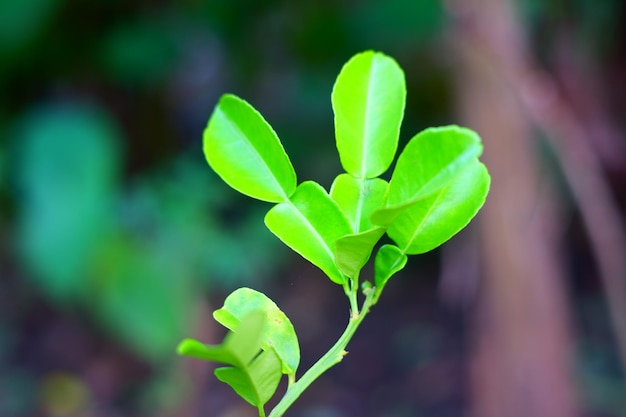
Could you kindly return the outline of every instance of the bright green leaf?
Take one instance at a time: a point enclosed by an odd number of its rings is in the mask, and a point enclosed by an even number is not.
[[[247,102],[233,95],[223,95],[213,113],[204,132],[203,147],[207,161],[214,171],[228,184],[239,192],[260,200],[271,202],[286,202],[296,188],[296,173],[275,132],[259,113]]]
[[[436,192],[448,183],[469,164],[473,163],[483,150],[480,138],[475,132],[469,129],[456,126],[447,126],[436,128],[429,128],[419,133],[411,139],[399,157],[390,181],[386,207],[374,213],[371,219],[373,223],[381,225],[388,225],[407,207],[420,200],[427,197]]]
[[[386,181],[378,178],[368,179],[358,179],[348,174],[341,174],[335,178],[331,188],[330,195],[335,200],[351,223],[354,232],[361,232],[369,230],[374,227],[370,220],[371,214],[376,210],[382,207],[384,200],[388,185]]]
[[[385,232],[385,228],[379,227],[361,233],[348,235],[338,239],[335,245],[335,261],[342,273],[351,278],[356,278],[360,271],[370,258],[373,248]]]
[[[236,330],[229,332],[222,345],[208,346],[192,339],[186,339],[178,347],[179,354],[190,356],[201,359],[223,363],[231,366],[216,369],[215,374],[217,378],[231,386],[241,397],[254,406],[261,407],[272,397],[276,390],[282,376],[281,367],[281,361],[274,349],[270,347],[262,351],[263,337],[268,320],[264,310],[257,310],[249,313],[242,319]]]
[[[267,317],[264,311],[260,310],[256,310],[247,314],[241,321],[235,330],[230,331],[221,345],[205,345],[193,339],[186,339],[178,345],[178,351],[179,354],[193,357],[204,360],[217,362],[237,367],[246,367],[255,357],[262,348],[263,338]]]
[[[257,381],[256,385],[258,390],[258,394],[262,404],[266,403],[274,394],[278,386],[278,384],[282,375],[277,370],[281,369],[282,363],[275,350],[273,349],[269,349],[262,352],[253,362],[250,367],[250,373],[252,381]]]
[[[269,322],[266,312],[262,310],[257,310],[246,314],[237,328],[225,341],[224,347],[236,357],[243,365],[232,368],[219,368],[215,370],[215,375],[219,380],[228,384],[243,398],[254,406],[262,406],[273,396],[280,382],[282,363],[275,350],[271,347],[264,348],[262,352],[257,355],[263,344]]]
[[[244,287],[236,290],[227,297],[223,307],[213,313],[214,318],[221,324],[231,330],[236,330],[242,318],[254,311],[263,311],[266,315],[266,321],[262,337],[263,348],[273,347],[283,364],[283,374],[295,374],[300,360],[300,353],[298,341],[293,325],[288,318],[278,307],[275,303],[264,294],[249,288]]]
[[[253,406],[257,406],[259,404],[263,404],[258,391],[255,386],[251,383],[251,379],[249,373],[238,368],[230,367],[223,367],[214,369],[214,373],[218,380],[227,384],[242,398]]]
[[[475,161],[456,176],[454,180],[436,193],[412,206],[402,213],[391,225],[388,230],[389,235],[406,254],[418,254],[430,251],[448,240],[469,223],[484,203],[490,184],[490,178],[486,168],[482,163]]]
[[[342,165],[347,172],[357,178],[370,178],[377,177],[388,169],[394,158],[398,142],[399,131],[404,112],[406,89],[403,71],[393,59],[381,53],[367,51],[356,55],[345,64],[337,78],[332,94],[332,101],[335,118],[335,130],[337,145]]]
[[[194,339],[188,338],[179,343],[177,350],[178,354],[195,358],[207,361],[212,361],[220,363],[230,364],[239,363],[232,354],[220,346],[216,346],[206,345]]]
[[[215,369],[214,373],[219,380],[226,383],[245,400],[252,405],[257,407],[265,404],[275,393],[281,378],[281,373],[276,371],[281,368],[281,361],[272,348],[261,353],[247,369],[243,370],[239,368],[227,367],[219,368]]]
[[[390,244],[385,244],[379,250],[375,258],[375,285],[380,292],[390,278],[396,273],[405,267],[407,260],[407,256],[397,247]]]
[[[346,282],[346,278],[339,270],[334,261],[334,247],[336,240],[352,232],[349,222],[337,204],[319,184],[308,180],[299,186],[288,202],[277,204],[266,214],[265,221],[268,228],[288,246],[325,272],[332,281],[340,285]]]
[[[404,204],[391,207],[385,207],[380,209],[373,212],[370,218],[371,222],[382,227],[388,227],[396,219],[409,207],[416,202],[410,201]]]

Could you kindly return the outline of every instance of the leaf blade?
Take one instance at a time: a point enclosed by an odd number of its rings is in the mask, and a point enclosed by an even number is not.
[[[370,178],[377,177],[388,169],[396,152],[400,126],[403,116],[406,97],[406,89],[403,71],[393,59],[381,53],[371,51],[367,51],[354,56],[345,64],[337,78],[332,93],[332,103],[335,116],[335,130],[337,145],[342,165],[347,172],[358,178]]]
[[[346,277],[340,272],[334,261],[334,245],[336,240],[352,232],[349,222],[337,204],[320,185],[311,181],[307,181],[300,184],[288,202],[277,204],[265,215],[265,224],[272,232],[288,246],[322,270],[334,282],[341,285],[346,281]]]
[[[485,166],[476,160],[475,162],[459,173],[453,181],[438,192],[410,207],[397,218],[390,226],[387,233],[406,254],[419,254],[427,252],[437,247],[448,240],[468,224],[484,203],[490,186],[490,178]]]
[[[283,374],[295,374],[300,360],[300,348],[295,330],[289,319],[271,299],[262,293],[246,287],[242,287],[236,290],[227,297],[222,308],[214,311],[213,316],[220,324],[231,330],[237,329],[241,320],[253,311],[263,311],[266,318],[261,336],[261,340],[263,349],[273,348],[283,364]]]
[[[377,253],[375,260],[375,286],[377,287],[377,291],[380,293],[390,278],[406,266],[408,259],[407,255],[400,250],[396,245],[386,244],[381,247]]]
[[[385,199],[385,194],[388,188],[388,183],[381,178],[363,179],[356,178],[348,174],[341,174],[335,178],[331,187],[330,195],[337,203],[350,222],[353,230],[356,233],[367,231],[375,227],[370,220],[372,213],[383,206]]]
[[[347,235],[337,240],[335,247],[335,262],[342,273],[351,278],[355,279],[358,275],[360,271],[370,258],[373,249],[376,244],[385,233],[385,229],[381,227],[359,233]]]
[[[194,339],[186,339],[181,342],[177,349],[179,354],[209,361],[217,362],[238,367],[245,367],[256,355],[262,347],[262,339],[266,318],[265,312],[258,310],[254,310],[245,315],[240,323],[237,323],[236,329],[231,329],[221,345],[206,345]]]
[[[240,396],[247,402],[256,407],[262,407],[274,394],[279,384],[281,376],[280,367],[280,360],[272,348],[262,352],[247,368],[224,367],[215,369],[214,374],[221,381],[227,384]]]
[[[221,97],[212,114],[203,135],[203,151],[210,166],[229,186],[246,195],[263,201],[276,202],[286,201],[296,188],[296,176],[295,171],[277,135],[260,113],[244,100],[230,94],[226,94]]]
[[[236,330],[231,330],[221,345],[205,345],[192,339],[187,339],[180,343],[178,347],[179,354],[230,365],[226,367],[217,368],[214,372],[219,380],[226,383],[239,395],[253,406],[260,408],[272,397],[276,390],[282,376],[282,362],[275,350],[271,347],[262,348],[263,336],[267,320],[267,314],[262,310],[255,310],[246,314],[238,325]]]
[[[473,130],[453,125],[426,129],[420,132],[411,139],[398,158],[389,186],[385,207],[374,212],[371,217],[373,223],[382,226],[388,226],[407,208],[436,192],[455,178],[457,174],[469,165],[475,162],[482,152],[482,145],[480,137]]]
[[[206,345],[194,339],[188,338],[182,341],[178,346],[177,351],[179,355],[187,356],[207,361],[210,361],[233,365],[238,364],[236,358],[234,357],[220,346],[216,346]]]

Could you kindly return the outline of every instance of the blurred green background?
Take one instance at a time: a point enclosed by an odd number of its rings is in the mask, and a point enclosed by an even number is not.
[[[313,179],[327,187],[341,168],[334,147],[330,91],[342,64],[360,50],[377,49],[393,56],[406,71],[408,99],[400,146],[423,127],[461,122],[458,115],[459,75],[464,73],[450,45],[456,29],[467,24],[462,2],[431,0],[189,0],[176,2],[169,0],[4,0],[0,2],[0,417],[43,416],[168,416],[245,417],[250,411],[235,395],[215,381],[208,366],[177,358],[174,347],[183,337],[194,336],[215,344],[224,335],[209,315],[235,287],[248,286],[267,292],[293,320],[301,339],[304,366],[310,365],[338,336],[347,319],[347,305],[339,288],[290,252],[264,228],[262,218],[268,207],[229,190],[208,168],[201,152],[202,131],[219,95],[231,91],[252,103],[276,129],[301,179]],[[472,313],[480,283],[456,286],[450,298],[442,280],[447,256],[438,250],[413,261],[391,286],[352,344],[348,358],[313,387],[288,415],[304,417],[446,417],[471,415],[474,394],[468,374],[472,363]],[[603,116],[618,134],[602,142],[598,149],[619,149],[599,159],[621,214],[626,201],[623,136],[626,131],[626,8],[621,0],[522,0],[511,3],[537,65],[565,83],[555,65],[565,45],[570,45],[601,99]],[[574,360],[572,374],[580,416],[626,416],[626,386],[600,280],[585,230],[549,150],[537,147],[545,169],[553,173],[565,211],[563,250],[568,267],[565,285],[571,308]],[[584,121],[588,109],[569,96]],[[467,246],[451,244],[451,253]]]

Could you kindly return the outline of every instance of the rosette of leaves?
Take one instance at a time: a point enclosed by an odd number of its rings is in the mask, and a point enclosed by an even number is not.
[[[234,340],[244,340],[251,346],[243,364],[216,354],[205,355],[205,359],[229,364],[244,373],[259,361],[272,363],[273,372],[259,373],[269,381],[264,387],[275,387],[282,372],[291,376],[286,394],[269,416],[280,416],[308,384],[343,357],[345,346],[371,306],[375,304],[389,279],[406,265],[408,256],[430,251],[448,240],[468,224],[483,204],[489,189],[490,179],[487,169],[478,159],[482,152],[481,138],[472,130],[456,126],[429,128],[413,136],[399,155],[389,182],[379,177],[390,168],[395,157],[405,105],[406,89],[403,71],[393,59],[381,53],[367,51],[356,55],[345,64],[337,78],[332,93],[336,143],[343,171],[336,177],[329,192],[313,180],[298,183],[295,171],[277,135],[262,115],[243,99],[227,94],[221,97],[204,131],[203,146],[208,165],[232,188],[248,196],[273,204],[265,216],[265,225],[285,244],[323,271],[330,280],[342,287],[350,302],[351,318],[345,333],[331,350],[299,380],[295,379],[295,369],[281,350],[296,351],[297,339],[290,324],[287,339],[267,340],[272,324],[269,302],[252,311],[248,303],[231,304],[227,310],[236,320],[225,322],[220,313],[215,317],[233,332],[219,349],[231,349]],[[245,391],[262,384],[250,375],[245,390],[232,381],[226,380],[240,395],[258,408],[261,416],[267,395],[253,397]],[[362,284],[365,299],[359,309],[358,301],[360,272],[374,251],[374,280]],[[385,233],[393,243],[377,245]],[[224,371],[218,370],[217,377],[225,381]],[[252,324],[262,326],[265,330],[251,330]],[[269,360],[275,354],[280,366]],[[282,342],[290,344],[288,349],[281,346]],[[282,324],[289,321],[281,316]],[[194,345],[200,352],[201,344]]]

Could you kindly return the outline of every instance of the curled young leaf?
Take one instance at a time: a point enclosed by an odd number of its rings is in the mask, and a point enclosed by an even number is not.
[[[370,258],[372,250],[376,244],[385,233],[385,229],[381,227],[377,227],[361,233],[347,235],[337,240],[335,247],[335,262],[342,273],[351,278],[356,278],[360,271]]]
[[[219,380],[226,383],[245,400],[252,405],[258,407],[262,407],[275,393],[280,381],[281,373],[276,371],[281,368],[281,361],[274,350],[270,349],[260,353],[249,366],[245,368],[225,367],[215,369],[214,373]]]
[[[266,320],[262,327],[261,342],[265,351],[271,346],[282,362],[282,369],[284,374],[295,374],[300,360],[300,351],[297,336],[293,326],[288,318],[271,299],[264,294],[249,288],[242,287],[236,290],[227,297],[222,308],[214,311],[213,316],[219,323],[231,330],[236,330],[242,318],[255,311],[264,311]]]
[[[198,341],[191,339],[184,340],[178,347],[179,354],[224,364],[230,366],[216,369],[215,374],[217,378],[231,386],[239,395],[252,405],[261,408],[274,394],[282,376],[280,359],[272,347],[262,350],[264,332],[267,319],[265,312],[260,310],[249,312],[243,317],[236,330],[230,331],[221,345],[205,345]]]
[[[406,254],[401,251],[398,247],[390,244],[385,244],[378,251],[375,258],[375,286],[377,287],[377,291],[380,293],[390,278],[405,267],[408,259]]]

